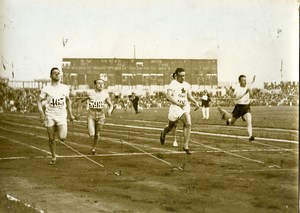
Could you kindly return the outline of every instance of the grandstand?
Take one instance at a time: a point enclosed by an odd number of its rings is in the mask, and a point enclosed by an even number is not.
[[[45,86],[50,83],[50,80],[48,80],[44,79],[46,80],[41,80],[25,81],[17,81],[13,80],[9,81],[8,79],[8,85],[13,88],[26,89],[41,89]]]
[[[187,69],[187,75],[186,80],[192,85],[192,89],[196,90],[199,89],[199,85],[206,86],[218,86],[218,80],[217,59],[137,59],[115,58],[63,58],[62,70],[63,72],[63,82],[71,86],[75,89],[93,87],[93,83],[94,79],[101,78],[105,80],[110,91],[118,91],[122,92],[135,90],[140,91],[149,91],[153,90],[158,91],[163,91],[166,85],[170,84],[170,76],[178,66]]]

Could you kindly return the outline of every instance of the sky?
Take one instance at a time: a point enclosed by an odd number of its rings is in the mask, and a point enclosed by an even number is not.
[[[244,73],[250,81],[255,74],[257,79],[254,85],[261,87],[264,82],[299,81],[299,0],[162,0],[34,0],[0,0],[0,49],[2,64],[0,68],[0,76],[16,80],[49,79],[49,72],[52,67],[61,67],[62,58],[72,57],[77,58],[134,58],[134,51],[137,58],[194,59],[218,59],[218,82],[236,82],[239,75]],[[68,39],[64,47],[61,39]]]

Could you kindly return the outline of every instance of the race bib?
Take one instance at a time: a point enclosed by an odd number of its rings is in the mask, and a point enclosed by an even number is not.
[[[174,98],[178,104],[185,104],[186,100],[186,95],[184,94],[175,94]]]
[[[88,103],[89,108],[92,109],[100,109],[104,108],[104,103],[105,105],[104,101],[101,101],[89,100]]]
[[[59,98],[51,98],[50,101],[50,106],[53,107],[61,107],[65,106],[65,98],[63,97]]]

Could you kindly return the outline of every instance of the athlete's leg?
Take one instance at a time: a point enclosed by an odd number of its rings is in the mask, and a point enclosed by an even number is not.
[[[92,149],[92,154],[95,154],[96,150],[96,147],[100,136],[100,132],[102,128],[103,125],[98,123],[95,123],[94,130],[95,134],[94,135],[94,137]]]
[[[63,142],[64,142],[67,136],[67,124],[57,125],[57,123],[54,127],[54,129],[53,140],[49,142],[51,143],[49,144],[52,154],[52,159],[50,163],[53,164],[55,164],[56,160],[56,142],[54,136],[56,131],[58,135],[58,139]],[[51,129],[50,131],[52,131]]]
[[[92,152],[91,150],[92,154],[95,154],[95,148],[97,144],[98,137],[97,132],[97,123],[94,118],[93,118],[89,116],[88,115],[87,121],[88,131],[89,137],[93,139]]]
[[[249,112],[245,114],[244,117],[247,123],[247,129],[249,137],[252,141],[253,134],[252,133],[252,116],[250,112]]]
[[[241,106],[236,105],[232,113],[232,117],[227,120],[226,123],[228,125],[233,125],[237,119],[241,116],[240,107]]]
[[[233,125],[237,119],[234,117],[232,117],[227,120],[227,125]]]
[[[63,124],[65,125],[58,125],[58,136],[59,140],[63,141],[61,142],[65,141],[65,140],[67,136],[67,130],[68,132],[67,124]]]
[[[95,134],[95,123],[96,123],[94,119],[93,118],[88,116],[87,120],[87,124],[89,137],[94,138]]]
[[[52,158],[51,162],[55,163],[56,159],[56,148],[55,135],[55,131],[56,127],[54,124],[53,126],[47,127],[47,131],[49,139],[48,144],[49,142],[49,147],[51,152]]]
[[[177,121],[170,121],[170,119],[168,125],[166,125],[161,133],[160,138],[161,145],[162,144],[164,144],[165,140],[165,136],[173,129]]]
[[[191,131],[191,117],[189,113],[185,113],[185,115],[184,113],[180,119],[183,121],[183,128],[184,144],[184,149],[189,149],[189,143]]]
[[[177,139],[177,124],[175,124],[172,131],[173,131],[173,138],[174,136],[173,146],[176,147],[178,146]]]
[[[176,121],[170,121],[169,120],[168,125],[166,125],[163,131],[164,131],[165,135],[169,133],[174,127],[176,123]]]

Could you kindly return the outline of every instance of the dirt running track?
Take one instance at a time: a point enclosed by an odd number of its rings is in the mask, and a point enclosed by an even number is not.
[[[292,142],[275,142],[271,140],[273,134],[266,135],[266,130],[255,129],[258,138],[271,138],[264,140],[258,140],[253,144],[239,138],[192,134],[191,146],[193,153],[190,157],[179,149],[171,146],[172,137],[168,136],[165,146],[160,145],[158,140],[160,128],[164,125],[164,117],[153,122],[146,117],[141,117],[145,129],[122,127],[123,122],[111,120],[107,123],[119,124],[119,126],[104,126],[98,148],[98,156],[89,156],[91,141],[87,136],[86,127],[80,123],[70,127],[68,138],[66,143],[84,155],[104,166],[103,168],[76,153],[61,143],[57,147],[59,156],[57,165],[48,165],[49,159],[46,131],[42,125],[38,124],[36,116],[17,116],[9,115],[1,115],[0,126],[0,181],[1,191],[46,212],[265,212],[297,212],[298,195],[297,191],[298,187],[297,179],[298,175],[298,144],[294,138],[289,138],[285,136],[290,130],[277,131],[278,138]],[[240,134],[245,133],[245,129],[211,126],[209,132],[221,133],[219,132]],[[196,124],[192,127],[200,131],[205,126]],[[142,126],[131,121],[131,125]],[[143,116],[147,115],[146,109]]]

